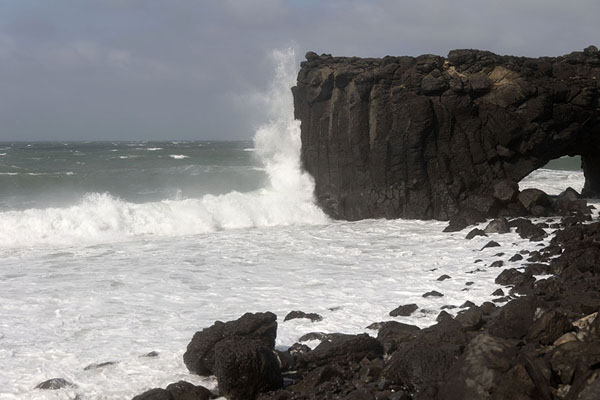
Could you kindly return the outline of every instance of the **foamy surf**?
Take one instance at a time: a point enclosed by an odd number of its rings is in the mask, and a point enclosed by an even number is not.
[[[274,52],[277,69],[275,79],[266,98],[268,104],[269,122],[258,129],[254,138],[255,152],[260,159],[268,178],[264,187],[255,191],[244,193],[234,191],[221,195],[209,194],[199,198],[167,200],[139,204],[125,201],[108,193],[87,193],[77,205],[61,208],[30,209],[21,211],[7,211],[0,213],[0,247],[33,246],[40,244],[53,245],[71,245],[79,243],[111,242],[146,236],[166,236],[193,235],[221,230],[299,224],[324,224],[329,220],[315,204],[313,197],[314,183],[311,177],[301,169],[300,156],[300,122],[293,119],[293,106],[289,88],[294,84],[296,73],[296,59],[293,51]],[[170,154],[171,158],[179,160],[190,157],[182,154]],[[123,155],[120,160],[136,157],[131,155]]]

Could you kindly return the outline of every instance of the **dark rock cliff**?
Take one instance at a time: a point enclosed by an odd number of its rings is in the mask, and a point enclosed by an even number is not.
[[[596,47],[591,46],[582,51],[555,58],[529,58],[497,55],[487,51],[469,50],[453,50],[446,58],[433,55],[371,59],[336,57],[309,52],[301,65],[297,85],[293,90],[296,118],[301,121],[302,159],[305,168],[315,178],[317,201],[332,217],[352,220],[376,217],[395,217],[448,219],[464,208],[476,208],[492,199],[495,186],[518,181],[551,160],[566,155],[581,155],[586,179],[584,196],[600,196],[600,53]]]

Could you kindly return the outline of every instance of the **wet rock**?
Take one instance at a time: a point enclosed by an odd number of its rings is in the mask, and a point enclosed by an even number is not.
[[[469,308],[474,306],[476,305],[472,302],[467,300],[468,301],[466,301],[458,308]]]
[[[505,294],[503,290],[502,289],[499,289],[495,290],[492,294],[492,296],[504,296]]]
[[[215,322],[212,326],[195,333],[191,341],[188,345],[183,357],[184,362],[189,371],[196,374],[206,376],[214,374],[215,346],[222,340],[232,337],[240,337],[257,338],[268,347],[272,349],[274,348],[277,326],[276,315],[270,312],[253,314],[248,312],[237,320],[224,323],[219,321]]]
[[[501,234],[510,232],[510,228],[506,219],[507,218],[499,218],[493,220],[488,224],[484,230],[484,233],[488,234],[492,233],[496,233]]]
[[[524,208],[533,213],[533,209],[537,206],[545,210],[545,207],[547,207],[551,204],[549,196],[541,190],[537,189],[525,189],[518,194],[518,201],[522,204]],[[542,215],[537,215],[535,216],[544,216]]]
[[[453,368],[449,369],[447,379],[444,386],[444,399],[452,400],[475,399],[539,399],[544,398],[536,393],[536,388],[522,365],[517,364],[517,348],[507,340],[483,333],[475,337],[467,346],[464,353]]]
[[[509,302],[492,315],[490,319],[486,325],[486,329],[489,334],[504,339],[519,339],[525,337],[529,331],[530,326],[532,325],[536,311],[540,306],[540,302],[537,298],[530,296],[518,298]]]
[[[55,390],[72,387],[76,387],[76,385],[62,378],[53,378],[40,383],[34,388],[44,390]]]
[[[516,254],[514,255],[507,261],[514,262],[518,261],[523,260],[523,256],[519,254]]]
[[[511,285],[515,287],[518,291],[522,292],[528,290],[532,288],[535,281],[535,279],[532,275],[527,273],[523,273],[513,268],[502,270],[500,275],[495,279],[495,283],[506,286]]]
[[[484,302],[480,307],[480,308],[485,316],[489,316],[490,315],[496,310],[496,306],[494,303],[490,302]]]
[[[528,239],[531,241],[539,241],[548,236],[544,229],[537,226],[527,219],[520,218],[513,220],[509,221],[509,227],[516,227],[516,232],[524,239]]]
[[[430,291],[423,294],[422,297],[426,298],[429,297],[441,297],[445,296],[441,293],[434,290],[435,291]]]
[[[500,244],[498,242],[494,241],[490,241],[484,246],[483,246],[481,250],[483,250],[487,248],[498,247],[500,247]]]
[[[393,310],[388,314],[393,317],[402,316],[409,316],[415,311],[419,308],[418,307],[417,305],[413,303],[413,304],[402,305]]]
[[[107,361],[109,362],[95,363],[91,364],[85,367],[84,369],[85,371],[90,370],[99,369],[114,365],[118,363],[118,361]]]
[[[157,351],[152,351],[150,352],[145,354],[140,357],[146,357],[151,358],[158,357],[160,353]]]
[[[385,354],[391,354],[396,350],[401,343],[407,342],[415,338],[416,334],[420,330],[417,326],[401,323],[394,321],[386,322],[379,331],[376,339],[381,343]]]
[[[443,281],[449,279],[450,279],[452,278],[448,275],[444,274],[437,278],[437,281]]]
[[[511,203],[516,200],[519,193],[519,187],[517,183],[512,180],[502,180],[494,185],[493,190],[493,196],[501,202],[505,204]]]
[[[487,234],[482,230],[478,228],[474,228],[467,234],[465,238],[469,240],[473,239],[474,237],[481,236],[487,236]]]
[[[389,360],[383,375],[387,379],[398,384],[406,385],[410,391],[426,392],[431,390],[435,391],[435,387],[443,378],[460,354],[467,341],[466,337],[459,322],[452,319],[446,319],[429,328],[422,330],[414,340],[400,345]]]
[[[258,338],[240,337],[231,336],[220,341],[215,347],[215,370],[220,394],[228,398],[241,400],[254,398],[259,393],[281,388],[283,384],[279,362],[272,348]]]
[[[168,385],[166,389],[158,388],[149,390],[133,398],[133,400],[208,400],[215,397],[210,390],[202,386],[197,386],[185,381],[179,381],[179,382]]]
[[[531,326],[527,335],[528,340],[537,342],[544,345],[548,345],[551,344],[564,334],[574,329],[566,315],[556,310],[550,310],[542,313],[542,315],[537,317]]]
[[[495,261],[492,263],[490,265],[491,268],[499,268],[504,266],[504,262],[500,260],[496,261]]]
[[[284,319],[284,322],[289,320],[301,318],[308,319],[312,322],[317,322],[322,320],[323,318],[319,314],[313,313],[306,313],[302,311],[292,311],[286,315]]]
[[[366,334],[361,334],[357,335],[336,335],[329,340],[325,340],[313,350],[298,357],[297,363],[300,369],[309,369],[335,362],[340,363],[358,362],[364,358],[372,359],[383,355],[383,348],[380,342]]]
[[[479,329],[483,326],[483,312],[479,307],[475,306],[460,312],[456,316],[455,320],[459,322],[465,331],[475,331]]]

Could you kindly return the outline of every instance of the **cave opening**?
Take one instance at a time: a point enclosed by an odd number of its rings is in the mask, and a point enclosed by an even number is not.
[[[586,181],[582,164],[582,156],[564,156],[551,160],[541,167],[533,171],[519,182],[519,186],[520,190],[531,188],[539,189],[544,191],[549,195],[559,195],[569,187],[581,194],[584,192],[584,187]]]

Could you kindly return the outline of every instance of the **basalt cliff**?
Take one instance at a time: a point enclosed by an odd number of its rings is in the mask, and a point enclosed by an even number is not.
[[[315,179],[317,201],[326,212],[335,218],[351,220],[382,217],[391,218],[449,219],[465,209],[475,209],[489,217],[496,216],[501,209],[511,209],[510,198],[503,198],[504,188],[513,186],[530,173],[553,159],[566,155],[581,155],[586,181],[583,196],[594,197],[600,196],[600,53],[596,47],[591,46],[582,51],[555,58],[533,58],[502,56],[480,50],[452,50],[447,57],[424,55],[417,57],[351,58],[307,53],[293,91],[296,118],[301,121],[302,159],[305,168]]]

